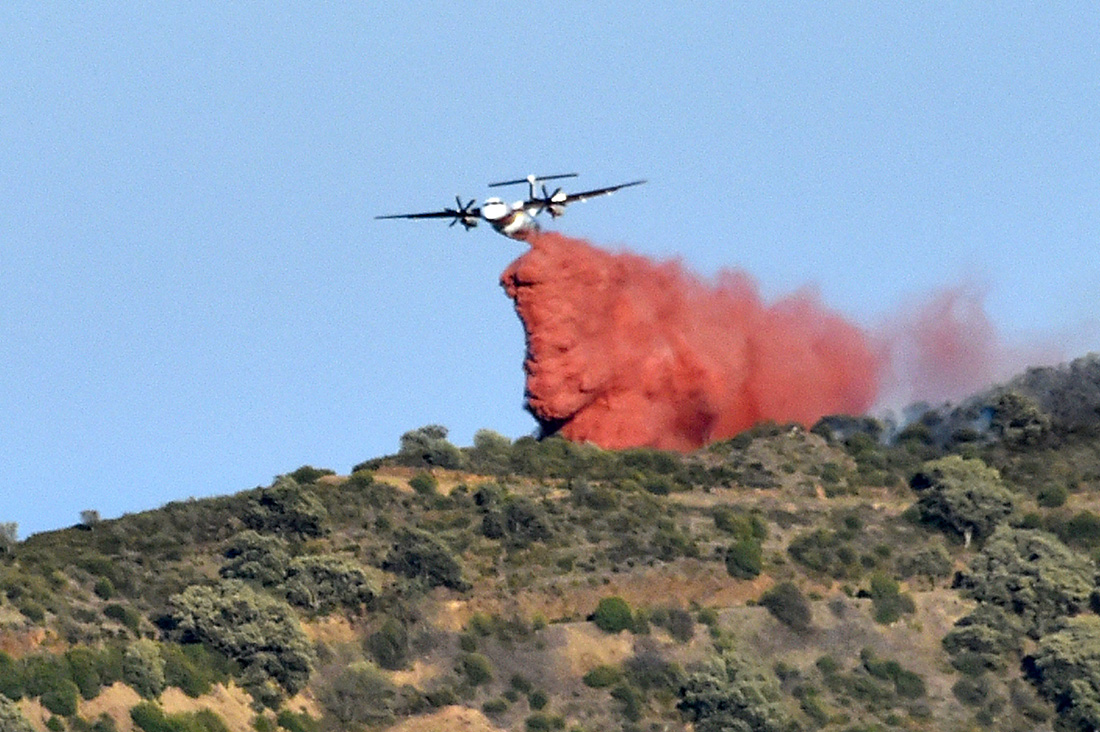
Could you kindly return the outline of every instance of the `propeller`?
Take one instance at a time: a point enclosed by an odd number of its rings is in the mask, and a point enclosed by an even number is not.
[[[456,199],[457,209],[445,208],[444,213],[452,215],[454,218],[448,226],[452,227],[456,224],[461,222],[466,230],[476,227],[478,223],[478,217],[477,212],[473,210],[476,199],[471,199],[464,205],[460,197],[456,194]]]
[[[542,197],[535,200],[539,205],[539,212],[548,211],[553,218],[556,218],[563,214],[565,209],[565,201],[567,197],[562,188],[559,187],[551,194],[544,183],[541,187]]]

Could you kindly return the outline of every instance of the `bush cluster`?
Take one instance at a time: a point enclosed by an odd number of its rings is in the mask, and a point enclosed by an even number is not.
[[[239,580],[224,580],[212,586],[195,585],[169,599],[176,636],[185,642],[199,642],[207,644],[240,664],[246,685],[259,689],[268,686],[265,682],[273,682],[290,695],[299,692],[308,681],[314,663],[314,653],[293,612],[288,605],[267,595],[256,592]]]

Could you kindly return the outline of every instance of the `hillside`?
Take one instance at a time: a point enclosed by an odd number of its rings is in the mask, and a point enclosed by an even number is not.
[[[555,438],[511,440],[483,430],[469,449],[453,446],[440,426],[406,432],[396,454],[366,461],[343,474],[305,466],[261,488],[104,521],[90,514],[80,526],[0,543],[0,731],[34,730],[402,730],[848,730],[1095,729],[1100,721],[1100,623],[1095,561],[1100,543],[1100,363],[1091,356],[1059,369],[1037,369],[960,405],[916,408],[903,426],[866,418],[828,417],[813,427],[765,424],[689,455],[646,449],[608,451]]]

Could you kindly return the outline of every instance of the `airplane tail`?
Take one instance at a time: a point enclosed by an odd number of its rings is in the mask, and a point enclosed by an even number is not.
[[[535,198],[537,184],[545,181],[569,178],[578,177],[578,173],[569,173],[544,176],[529,175],[525,178],[491,183],[487,187],[496,187],[521,184],[526,182],[529,186],[529,196],[531,199]]]

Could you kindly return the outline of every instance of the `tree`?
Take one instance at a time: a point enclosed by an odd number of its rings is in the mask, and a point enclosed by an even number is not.
[[[999,472],[979,459],[968,459],[955,455],[927,462],[911,480],[910,486],[920,493],[917,503],[918,512],[922,520],[963,538],[968,547],[972,538],[985,539],[1013,511],[1015,504],[1013,494],[1003,485]]]
[[[798,728],[782,701],[782,696],[777,681],[746,658],[733,652],[726,652],[702,669],[690,675],[681,688],[678,707],[695,725],[696,732],[790,732]]]
[[[445,544],[428,532],[415,529],[403,529],[398,535],[394,544],[382,564],[382,569],[411,578],[423,579],[430,587],[443,586],[462,591],[468,589],[469,585],[463,577],[462,566]]]
[[[994,532],[967,571],[959,576],[958,585],[977,601],[991,603],[1019,616],[1024,632],[1036,639],[1055,627],[1065,617],[1074,615],[1087,608],[1094,583],[1095,565],[1088,559],[1072,551],[1051,534],[1043,531],[1001,527]]]
[[[549,538],[551,534],[546,510],[541,506],[525,498],[510,498],[504,504],[504,527],[512,543],[519,547],[525,547],[534,542],[543,542]]]
[[[260,534],[253,530],[246,530],[232,537],[224,555],[228,561],[220,568],[221,577],[254,580],[265,586],[279,585],[285,580],[290,559],[287,542],[279,537]]]
[[[1006,666],[1006,655],[1019,653],[1021,630],[1019,621],[997,605],[983,603],[973,612],[957,621],[953,629],[947,633],[942,642],[943,647],[952,658],[952,664],[958,669],[999,670]]]
[[[370,604],[378,596],[380,589],[377,583],[369,577],[361,566],[349,559],[332,555],[301,556],[291,560],[288,568],[286,585],[287,597],[292,604],[317,612],[330,612],[338,606],[343,606],[354,610]]]
[[[267,679],[272,680],[288,693],[293,694],[305,687],[312,669],[314,658],[312,647],[290,607],[284,602],[257,592],[239,580],[224,580],[213,586],[192,585],[169,600],[177,635],[184,642],[203,642],[241,664],[247,681],[259,685]]]
[[[1059,716],[1055,726],[1056,730],[1100,730],[1100,616],[1083,616],[1068,620],[1062,629],[1041,638],[1034,654],[1025,660],[1025,667],[1037,685],[1042,695],[1054,704]]]
[[[399,463],[406,466],[427,468],[436,467],[454,469],[461,467],[463,457],[461,451],[447,440],[448,431],[446,427],[432,424],[404,433],[400,439],[400,448],[396,458]]]
[[[485,474],[497,475],[509,472],[512,444],[510,438],[488,429],[481,429],[474,433],[473,448],[468,452],[471,470]]]
[[[300,486],[290,476],[280,476],[270,488],[261,489],[252,497],[243,517],[246,524],[255,531],[285,533],[302,537],[318,537],[324,534],[324,525],[328,518],[327,511],[318,497],[310,490]]]
[[[0,522],[0,555],[10,551],[18,541],[18,523],[14,522]]]
[[[1001,393],[993,404],[990,428],[1006,444],[1014,446],[1024,446],[1040,444],[1051,431],[1051,419],[1034,400],[1017,391],[1008,390]]]

